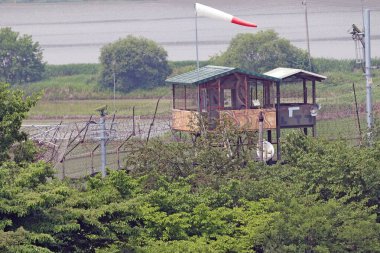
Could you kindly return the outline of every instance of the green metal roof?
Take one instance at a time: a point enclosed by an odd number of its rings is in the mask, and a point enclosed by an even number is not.
[[[195,85],[207,82],[211,80],[214,80],[221,77],[226,76],[232,73],[241,73],[261,79],[265,80],[274,81],[280,81],[280,79],[253,72],[248,71],[237,68],[235,68],[220,66],[207,65],[207,66],[186,73],[169,78],[166,81],[167,84],[176,84],[191,85]]]

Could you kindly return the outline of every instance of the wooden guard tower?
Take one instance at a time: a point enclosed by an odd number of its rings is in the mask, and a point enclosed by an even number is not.
[[[173,96],[172,127],[176,131],[199,132],[198,124],[199,114],[208,116],[209,130],[213,129],[221,118],[228,118],[238,127],[245,131],[259,131],[259,114],[264,116],[263,127],[267,133],[267,141],[277,145],[277,159],[281,159],[281,151],[280,144],[281,128],[305,128],[312,127],[315,134],[315,117],[311,115],[310,110],[316,108],[315,89],[315,80],[322,81],[325,77],[304,71],[286,76],[278,75],[279,71],[262,74],[236,68],[209,65],[196,70],[166,79],[166,83],[172,85]],[[303,100],[299,103],[282,103],[280,89],[283,81],[298,81],[303,79],[302,94],[294,94],[289,97],[300,96]],[[308,91],[306,81],[312,80],[312,100],[308,100]],[[272,141],[272,131],[276,132],[276,141]],[[295,89],[292,85],[291,90]]]

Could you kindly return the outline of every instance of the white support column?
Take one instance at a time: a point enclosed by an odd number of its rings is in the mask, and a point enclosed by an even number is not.
[[[373,124],[372,101],[372,86],[371,63],[371,47],[370,42],[371,44],[370,25],[370,12],[369,8],[364,10],[365,41],[365,65],[366,87],[366,109],[367,117],[368,139],[370,144],[372,141],[372,133]]]

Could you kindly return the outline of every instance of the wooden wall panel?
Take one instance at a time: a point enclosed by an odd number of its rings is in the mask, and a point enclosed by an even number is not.
[[[220,115],[228,120],[230,119],[234,125],[245,130],[251,131],[255,131],[259,129],[259,113],[262,111],[264,115],[264,129],[276,129],[276,110],[272,108],[270,109],[258,109],[236,110],[230,110],[220,111]]]
[[[198,112],[192,111],[181,110],[173,109],[172,112],[172,128],[175,130],[183,131],[194,132],[198,131]]]

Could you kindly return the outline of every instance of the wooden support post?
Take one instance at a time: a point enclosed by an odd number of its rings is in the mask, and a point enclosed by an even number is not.
[[[280,123],[280,99],[280,87],[281,81],[277,81],[276,84],[276,134],[277,152],[277,161],[280,161],[281,159],[281,147],[280,138],[281,134]]]
[[[187,96],[186,91],[186,87],[184,84],[184,94],[185,106],[184,107],[186,111],[187,109]]]
[[[307,100],[308,96],[307,91],[307,86],[306,79],[303,79],[303,97],[304,99],[303,103],[306,104],[307,104]]]
[[[264,117],[262,111],[260,111],[259,116],[259,161],[263,162],[264,161],[263,152],[263,131]]]
[[[197,102],[198,106],[198,110],[199,116],[202,110],[201,97],[201,91],[200,84],[198,84],[197,87],[197,92],[198,90],[197,95],[198,95],[197,98],[198,101]]]
[[[161,97],[157,100],[157,101],[154,114],[152,121],[149,127],[148,134],[146,142],[148,143],[149,141],[151,130],[154,124],[155,119],[157,114],[158,107]]]
[[[175,104],[175,84],[172,84],[172,95],[173,93],[172,102],[172,108],[175,109],[176,109]]]
[[[267,82],[263,82],[263,96],[264,94],[263,105],[265,107],[270,107],[271,101],[270,102],[271,98],[270,93],[271,93],[271,89],[270,89],[271,87],[270,82],[265,81]]]
[[[267,132],[267,138],[268,142],[272,143],[272,132],[273,131],[269,130]]]
[[[219,78],[218,81],[218,110],[221,110],[222,106],[221,105],[221,82]]]
[[[308,100],[307,87],[307,83],[306,79],[303,79],[303,103],[306,104],[307,104]],[[307,135],[308,135],[308,130],[307,128],[303,128],[304,134]]]
[[[312,80],[312,103],[315,107],[316,103],[316,91],[315,80]],[[317,133],[316,128],[316,119],[315,122],[312,128],[312,136],[315,137],[316,137]]]
[[[245,96],[246,100],[245,98],[246,102],[245,100],[246,105],[246,109],[248,109],[248,86],[247,77],[246,75],[244,80],[245,86]]]
[[[255,81],[255,98],[257,101],[258,97],[258,83],[256,79]]]

